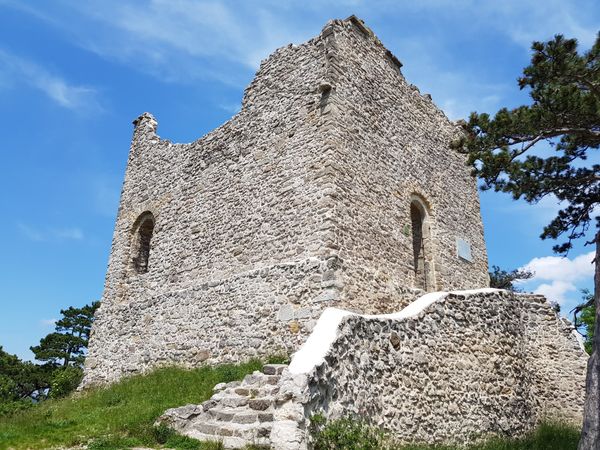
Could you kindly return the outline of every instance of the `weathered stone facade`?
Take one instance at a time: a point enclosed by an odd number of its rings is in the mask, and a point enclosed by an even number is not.
[[[137,118],[115,229],[102,303],[92,332],[83,385],[109,382],[162,364],[199,365],[293,351],[305,340],[324,308],[333,306],[367,314],[398,311],[424,291],[478,288],[488,285],[487,260],[476,185],[462,156],[449,148],[458,130],[431,101],[401,76],[399,62],[357,18],[329,22],[319,36],[301,45],[282,48],[265,60],[245,93],[241,111],[222,126],[191,144],[174,144],[156,135],[157,122],[147,113]],[[456,250],[459,240],[463,248],[462,258]]]
[[[386,317],[346,316],[339,325],[339,332],[322,363],[308,373],[309,398],[305,405],[306,417],[320,411],[330,418],[354,415],[386,429],[401,441],[438,443],[445,442],[465,443],[492,434],[515,436],[531,430],[541,419],[560,419],[579,424],[582,418],[587,357],[572,325],[560,318],[543,296],[516,294],[507,291],[489,290],[429,294],[438,298],[417,313]]]
[[[310,447],[309,422],[317,412],[329,419],[351,416],[385,429],[396,441],[408,443],[466,443],[484,439],[492,435],[517,436],[532,429],[541,420],[557,419],[580,423],[583,409],[587,357],[571,324],[560,318],[542,296],[518,294],[494,289],[481,290],[432,293],[421,297],[399,313],[373,316],[358,315],[332,308],[324,312],[308,340],[294,356],[281,378],[256,373],[243,381],[217,387],[218,393],[202,405],[181,407],[167,411],[161,420],[184,434],[204,440],[221,440],[227,448],[237,448],[249,443],[259,443],[278,450],[304,450]]]

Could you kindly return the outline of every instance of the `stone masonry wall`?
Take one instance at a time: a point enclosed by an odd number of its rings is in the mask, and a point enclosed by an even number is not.
[[[328,155],[324,148],[318,89],[322,75],[321,38],[302,45],[282,48],[262,64],[259,73],[245,94],[242,111],[227,123],[192,144],[174,144],[155,135],[157,123],[149,113],[137,119],[116,225],[103,299],[92,334],[83,385],[117,380],[122,375],[162,364],[196,365],[202,362],[234,361],[260,355],[292,351],[300,341],[298,333],[308,333],[304,325],[319,317],[322,287],[338,268],[335,259],[327,249],[327,229],[322,224],[326,213],[328,176],[326,172]],[[134,273],[131,262],[132,225],[143,211],[151,211],[156,219],[147,274]]]
[[[114,381],[122,376],[165,364],[194,365],[230,361],[296,350],[307,336],[325,307],[334,306],[362,312],[382,312],[400,309],[418,295],[414,270],[410,212],[411,199],[420,195],[428,211],[424,262],[432,274],[430,289],[449,289],[487,286],[487,264],[476,188],[462,157],[447,149],[455,128],[432,103],[407,84],[399,72],[397,61],[357,18],[327,23],[321,34],[303,45],[282,47],[264,61],[244,95],[241,111],[225,124],[191,144],[176,144],[157,136],[157,122],[148,112],[136,121],[114,234],[102,303],[93,327],[83,386]],[[133,265],[136,220],[147,211],[154,219],[147,273],[138,273]],[[474,258],[472,264],[457,258],[455,237],[470,240]]]
[[[543,297],[516,294],[497,290],[428,294],[437,298],[424,302],[424,296],[412,305],[413,311],[389,316],[346,316],[339,325],[337,335],[321,363],[307,373],[307,394],[304,399],[306,418],[318,412],[331,419],[349,415],[354,415],[386,429],[403,442],[470,442],[490,433],[513,436],[529,431],[541,418],[561,418],[577,422],[581,420],[584,395],[587,356],[574,335],[573,328],[558,317]],[[296,358],[303,358],[301,349],[291,362],[290,371],[294,368]]]
[[[338,65],[330,99],[338,123],[336,145],[336,217],[343,218],[337,231],[340,244],[340,257],[348,267],[344,272],[343,304],[370,313],[397,311],[409,302],[397,305],[398,286],[415,287],[410,208],[411,197],[419,197],[430,211],[431,234],[426,254],[433,276],[432,291],[488,287],[487,258],[476,183],[466,165],[466,157],[449,148],[458,130],[433,103],[431,99],[405,80],[400,71],[400,63],[358,19],[341,22],[342,32],[336,33],[336,50]],[[469,262],[457,257],[456,238],[467,240],[471,246],[473,261]]]

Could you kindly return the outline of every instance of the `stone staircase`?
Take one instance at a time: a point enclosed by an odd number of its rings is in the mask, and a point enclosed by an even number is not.
[[[264,366],[262,373],[257,371],[248,375],[240,382],[220,383],[214,387],[215,393],[211,398],[200,405],[188,405],[167,410],[158,420],[159,423],[164,423],[181,433],[194,438],[205,441],[221,441],[226,449],[240,448],[250,444],[271,448],[270,436],[274,421],[274,415],[276,404],[276,399],[280,389],[278,385],[286,365],[276,364],[269,364]]]

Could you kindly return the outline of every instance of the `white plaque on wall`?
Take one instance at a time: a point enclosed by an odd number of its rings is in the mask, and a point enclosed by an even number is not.
[[[471,262],[473,261],[472,257],[471,246],[469,242],[463,239],[459,238],[456,239],[457,251],[458,257],[464,260]]]

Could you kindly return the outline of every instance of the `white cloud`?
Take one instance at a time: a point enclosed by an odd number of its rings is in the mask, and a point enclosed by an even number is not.
[[[245,85],[250,71],[256,70],[260,62],[277,48],[292,42],[304,41],[318,30],[305,30],[299,23],[289,24],[295,18],[294,14],[285,15],[290,10],[273,2],[241,3],[233,5],[227,2],[183,0],[151,0],[142,7],[134,2],[107,0],[100,2],[58,2],[51,7],[37,3],[36,10],[30,7],[24,8],[14,2],[7,3],[11,7],[32,15],[58,28],[80,46],[107,59],[116,61],[149,73],[166,82],[188,82],[207,78],[238,87]]]
[[[398,29],[389,30],[384,43],[397,52],[400,59],[407,62],[405,69],[409,79],[431,95],[451,119],[464,118],[473,110],[493,111],[507,102],[508,94],[514,95],[516,88],[514,77],[500,84],[483,82],[482,72],[487,69],[467,64],[452,71],[447,70],[443,58],[452,52],[445,36],[450,32],[463,37],[466,55],[469,41],[476,42],[485,34],[496,33],[509,46],[513,43],[521,47],[524,56],[528,54],[532,39],[544,40],[559,32],[578,38],[584,47],[589,47],[595,37],[598,15],[593,0],[570,1],[548,0],[541,5],[535,0],[507,0],[500,2],[481,2],[474,0],[423,0],[418,2],[336,0],[294,2],[289,0],[258,0],[251,2],[176,0],[150,0],[142,6],[136,2],[121,0],[107,0],[91,2],[73,2],[58,0],[52,4],[38,3],[33,7],[12,0],[0,0],[6,5],[42,20],[60,30],[74,43],[105,58],[151,74],[165,82],[196,82],[200,79],[210,79],[238,88],[244,86],[259,63],[277,48],[292,42],[299,43],[315,35],[328,19],[345,17],[354,13],[367,19],[367,24],[381,23],[383,33],[386,21],[425,17],[432,20],[422,31],[408,33]],[[53,94],[60,98],[60,88]]]
[[[561,305],[565,304],[567,300],[567,294],[573,293],[578,291],[577,287],[573,283],[562,281],[556,281],[556,280],[549,283],[545,283],[541,284],[532,292],[543,295],[548,299],[556,302]]]
[[[490,191],[492,195],[504,195],[507,201],[499,205],[494,205],[495,211],[513,215],[518,215],[522,217],[527,217],[527,222],[538,227],[541,232],[543,226],[548,225],[552,219],[556,217],[558,212],[561,208],[561,204],[554,195],[548,195],[544,197],[537,203],[528,203],[522,199],[515,201],[506,194],[498,194]]]
[[[414,11],[428,11],[432,14],[443,14],[449,17],[454,17],[458,20],[468,18],[467,26],[474,28],[481,27],[494,28],[505,34],[512,40],[528,51],[533,40],[547,40],[557,33],[561,33],[569,37],[575,37],[585,48],[589,48],[593,43],[598,30],[597,21],[597,6],[595,0],[581,0],[576,2],[563,0],[546,0],[542,2],[535,0],[512,0],[494,1],[462,0],[421,0],[417,2],[406,2],[403,10]],[[370,10],[374,8],[383,13],[387,9],[391,9],[396,4],[394,0],[368,2]]]
[[[20,232],[26,237],[30,240],[35,241],[41,241],[46,240],[44,236],[40,231],[22,223],[18,223],[17,226]]]
[[[52,232],[58,239],[73,240],[82,240],[84,237],[82,230],[78,228],[66,228],[62,229],[53,230]]]
[[[594,274],[594,266],[592,262],[594,257],[594,251],[579,255],[572,259],[565,257],[554,256],[538,257],[534,258],[522,268],[534,272],[534,277],[521,284],[536,293],[544,295],[550,300],[555,301],[562,305],[574,301],[572,295],[579,291],[584,284],[592,279]]]
[[[81,111],[88,110],[101,110],[96,99],[96,91],[88,87],[71,85],[62,78],[49,72],[44,68],[33,62],[17,56],[5,50],[0,49],[0,76],[4,81],[4,86],[8,85],[8,79],[11,85],[22,83],[40,91],[59,105],[68,109]]]
[[[594,266],[592,263],[594,256],[594,251],[587,252],[572,259],[565,257],[554,256],[538,257],[531,260],[524,268],[531,271],[535,274],[531,281],[541,280],[575,282],[592,277],[594,273]]]
[[[16,226],[23,236],[32,241],[43,242],[66,241],[68,240],[79,241],[84,239],[84,234],[82,230],[76,227],[72,227],[49,229],[38,229],[29,225],[19,222]]]
[[[236,114],[240,111],[241,107],[241,103],[229,103],[225,104],[223,103],[218,105],[221,109],[227,112],[232,114]]]

